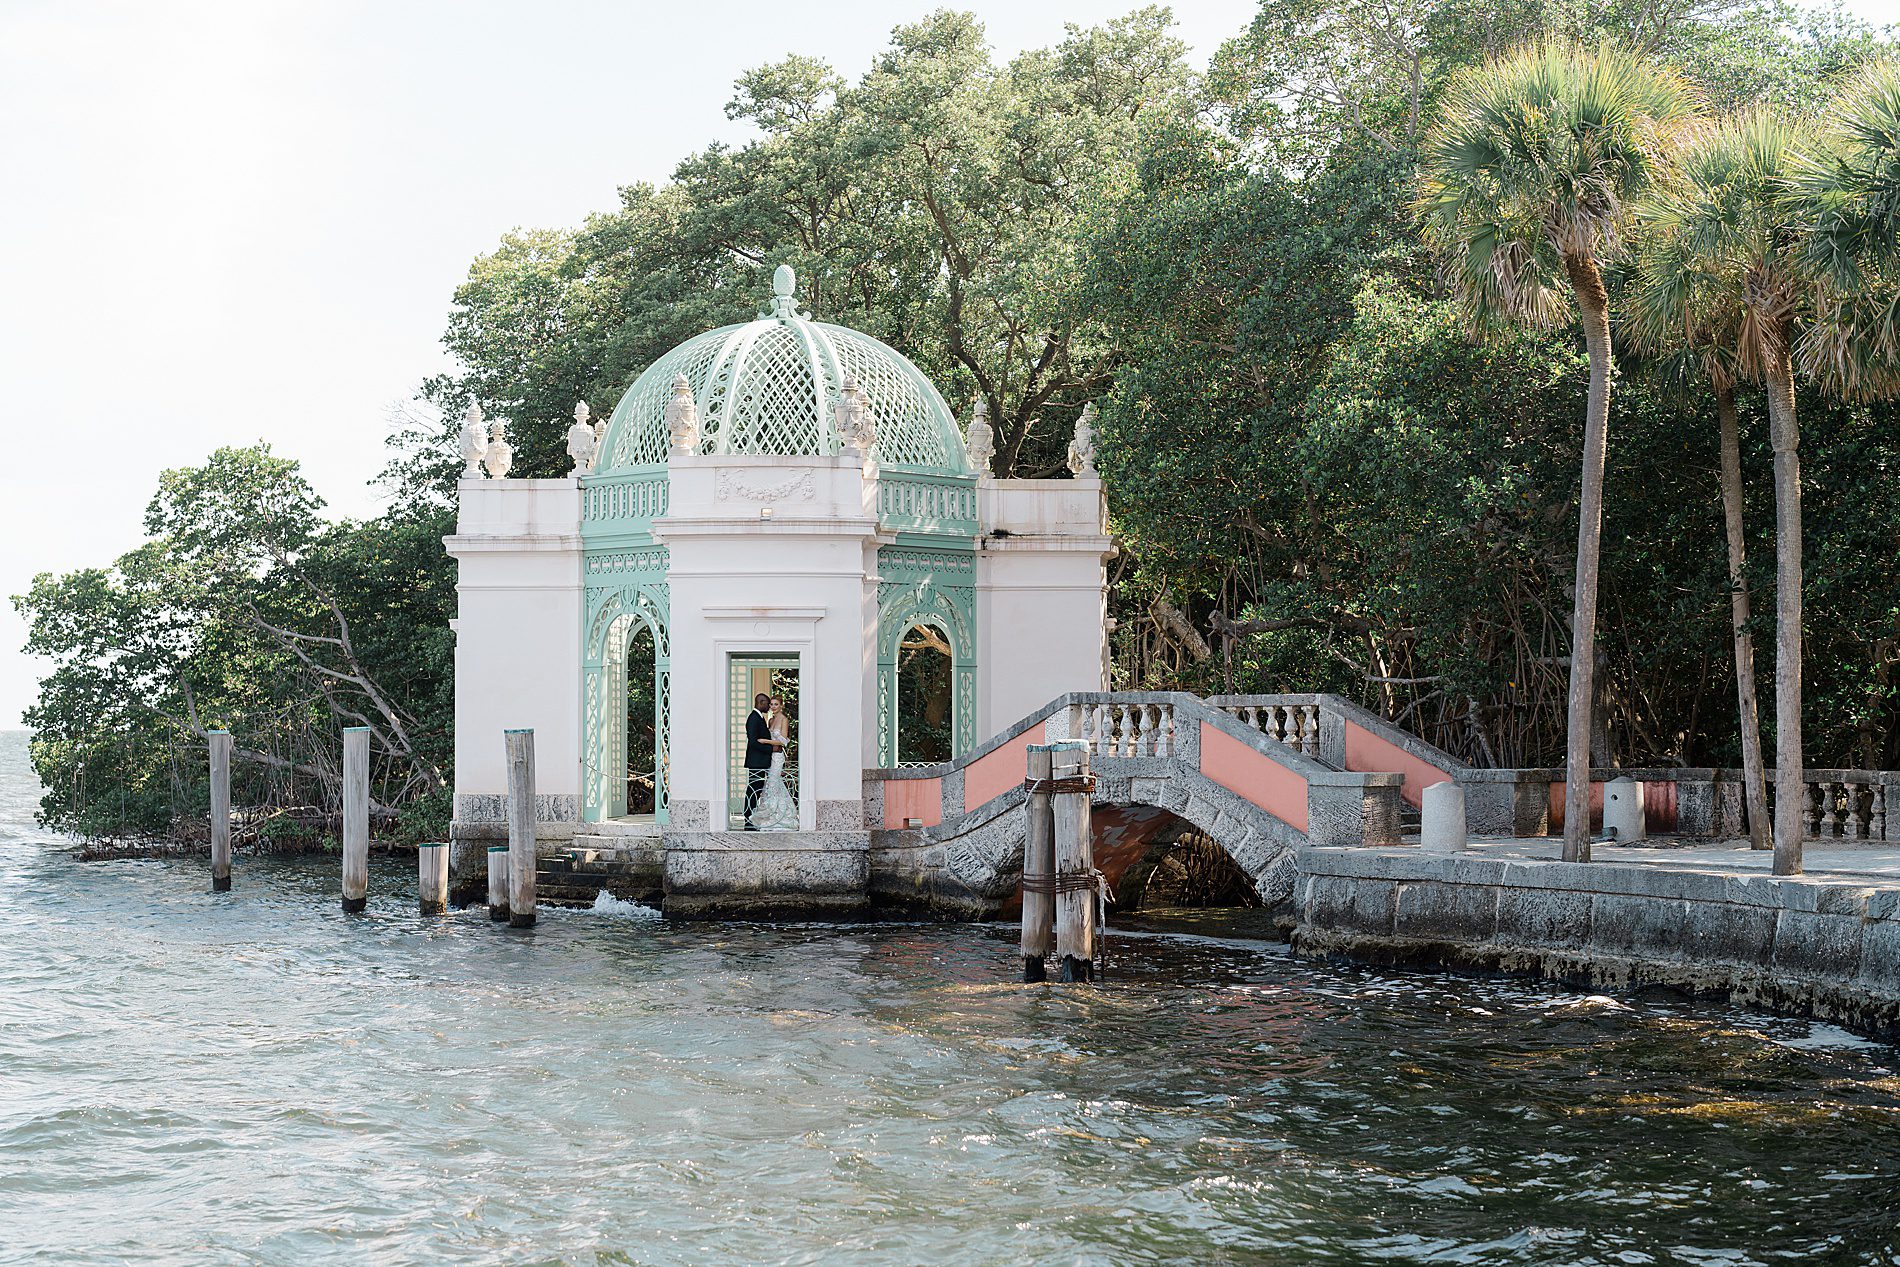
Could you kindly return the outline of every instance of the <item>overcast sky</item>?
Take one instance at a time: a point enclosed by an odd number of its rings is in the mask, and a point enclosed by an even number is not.
[[[263,439],[298,460],[336,514],[373,515],[388,407],[446,364],[439,343],[451,294],[473,258],[513,226],[569,225],[614,203],[619,184],[665,180],[680,159],[715,138],[741,138],[722,110],[739,72],[792,51],[820,56],[854,79],[898,24],[947,0],[650,2],[451,0],[122,0],[0,0],[0,528],[0,597],[22,593],[35,573],[104,564],[140,540],[139,518],[161,468],[200,462],[215,446]],[[1066,21],[1089,25],[1136,7],[1138,0],[954,0],[979,14],[1001,55],[1057,41]],[[18,651],[25,631],[9,604],[0,618],[0,726],[13,725],[32,698],[37,667]],[[1251,17],[1253,0],[1181,0],[1173,6],[1198,62]],[[1849,8],[1879,22],[1900,18],[1900,0],[1856,0]]]

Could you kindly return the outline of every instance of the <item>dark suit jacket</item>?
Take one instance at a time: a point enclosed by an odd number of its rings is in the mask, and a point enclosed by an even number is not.
[[[772,738],[769,726],[763,714],[754,708],[747,719],[747,742],[743,766],[748,769],[768,769],[775,750],[768,741]]]

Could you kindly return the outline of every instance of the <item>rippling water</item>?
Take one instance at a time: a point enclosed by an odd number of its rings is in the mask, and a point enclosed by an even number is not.
[[[18,735],[1,736],[0,758],[0,1263],[1136,1264],[1900,1262],[1900,1054],[1824,1027],[1663,1000],[1613,1002],[1550,988],[1304,965],[1276,946],[1177,934],[1117,937],[1106,989],[1014,985],[1013,930],[933,926],[793,927],[669,925],[631,910],[545,914],[538,929],[511,934],[477,914],[420,920],[408,867],[378,868],[368,917],[342,917],[328,865],[237,860],[235,892],[210,895],[204,860],[76,864],[30,822],[35,795]]]

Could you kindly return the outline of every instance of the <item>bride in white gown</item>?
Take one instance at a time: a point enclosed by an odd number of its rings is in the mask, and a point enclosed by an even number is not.
[[[760,830],[792,831],[798,827],[798,807],[786,783],[784,771],[789,734],[789,722],[784,712],[781,698],[772,697],[767,719],[775,750],[771,759],[766,786],[754,811],[753,821]]]

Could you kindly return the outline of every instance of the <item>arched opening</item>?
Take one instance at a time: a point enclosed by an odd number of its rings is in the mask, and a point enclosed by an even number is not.
[[[591,822],[633,817],[666,821],[668,766],[667,728],[669,673],[665,625],[652,604],[641,597],[632,611],[626,611],[619,596],[605,599],[593,623],[585,669],[583,735],[584,820]]]
[[[1262,905],[1251,878],[1213,838],[1184,824],[1181,829],[1156,840],[1144,856],[1125,874],[1117,892],[1119,905],[1129,912],[1223,908],[1253,908]]]
[[[914,621],[905,629],[898,642],[896,672],[896,763],[900,766],[926,765],[951,760],[956,750],[955,662],[949,633],[936,622]]]
[[[636,621],[625,641],[623,740],[622,787],[619,799],[622,816],[655,816],[659,808],[662,778],[659,762],[659,693],[658,656],[653,631],[643,622]]]

